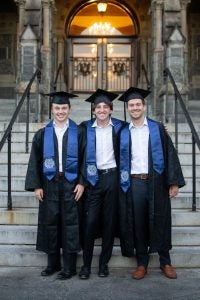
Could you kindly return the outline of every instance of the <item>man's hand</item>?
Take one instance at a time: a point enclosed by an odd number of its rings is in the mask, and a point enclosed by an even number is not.
[[[77,184],[74,190],[75,196],[75,200],[78,201],[81,197],[84,191],[84,186],[80,184]]]
[[[36,198],[40,201],[42,202],[43,200],[43,189],[35,189],[35,192],[34,190]]]
[[[171,187],[170,185],[169,192],[169,197],[172,198],[178,195],[179,189],[180,188],[176,185],[172,185]]]

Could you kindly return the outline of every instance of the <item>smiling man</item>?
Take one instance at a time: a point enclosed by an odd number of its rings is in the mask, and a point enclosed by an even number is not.
[[[69,98],[75,97],[75,95],[64,92],[56,92],[49,94],[52,98],[52,111],[53,119],[46,127],[39,130],[34,136],[32,146],[25,183],[25,189],[29,191],[34,191],[36,197],[39,201],[39,214],[38,223],[37,242],[36,249],[44,252],[48,254],[48,261],[46,269],[41,272],[41,276],[49,276],[61,269],[60,248],[63,248],[63,269],[58,275],[58,279],[66,279],[70,278],[76,274],[76,263],[77,253],[80,249],[78,202],[81,197],[85,187],[79,181],[80,158],[81,156],[78,149],[78,126],[69,118],[70,108],[70,102]]]
[[[120,193],[120,227],[121,231],[120,235],[122,254],[125,256],[132,256],[135,248],[136,252],[137,266],[136,270],[132,274],[133,279],[141,279],[146,276],[149,259],[149,253],[154,252],[158,252],[160,260],[160,267],[166,277],[174,280],[177,276],[176,271],[172,266],[169,251],[172,247],[171,242],[171,209],[170,198],[175,197],[178,193],[179,188],[185,185],[178,157],[176,151],[168,134],[162,124],[146,117],[145,114],[146,108],[144,99],[149,93],[149,91],[131,87],[118,99],[126,103],[128,112],[130,116],[131,122],[122,129],[120,137],[120,182],[121,186]]]
[[[97,237],[99,226],[101,231],[102,241],[102,246],[99,261],[99,270],[98,275],[101,277],[109,276],[108,263],[112,253],[116,221],[118,194],[118,174],[117,170],[119,149],[118,144],[118,137],[123,123],[117,119],[111,118],[113,107],[112,101],[119,95],[99,89],[85,101],[92,103],[92,111],[95,116],[94,119],[84,122],[80,126],[82,133],[82,143],[84,154],[84,163],[83,175],[87,183],[85,204],[84,225],[83,262],[83,266],[79,274],[80,279],[88,279],[90,275],[94,244],[95,238]]]

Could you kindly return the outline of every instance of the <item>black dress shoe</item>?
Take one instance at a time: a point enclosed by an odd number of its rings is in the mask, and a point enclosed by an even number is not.
[[[90,275],[91,272],[89,267],[84,267],[84,265],[81,269],[80,273],[79,274],[79,278],[82,279],[89,279]]]
[[[109,270],[107,265],[103,265],[99,267],[99,269],[98,276],[101,277],[107,277],[109,274]]]
[[[41,276],[48,276],[52,275],[57,272],[60,271],[61,268],[59,267],[53,267],[55,268],[51,267],[48,267],[41,272]]]
[[[70,272],[72,271],[61,271],[59,274],[58,272],[57,279],[62,280],[66,280],[72,278],[72,276],[74,276],[78,273],[76,271]]]

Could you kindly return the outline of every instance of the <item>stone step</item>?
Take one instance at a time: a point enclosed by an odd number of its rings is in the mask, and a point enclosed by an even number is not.
[[[25,164],[27,165],[29,160],[30,154],[28,153],[12,153],[11,158],[11,163],[14,164]],[[5,162],[6,165],[7,163],[7,153],[2,153],[4,152],[0,153],[0,160],[2,162],[0,163]]]
[[[180,143],[191,144],[192,142],[192,136],[190,132],[186,133],[184,132],[180,134],[179,132],[178,137],[178,143]],[[175,134],[176,133],[172,132],[169,134],[173,142],[174,144],[175,142]]]
[[[16,192],[12,192],[11,197],[12,197],[12,201],[13,209],[18,208],[37,208],[38,206],[38,200],[36,200],[36,199],[33,192],[29,192],[23,191],[24,192],[18,191],[14,191]],[[0,208],[7,208],[7,201],[8,197],[7,195],[7,191],[5,192],[0,192]]]
[[[29,131],[31,132],[35,132],[39,129],[45,126],[48,122],[48,120],[45,122],[33,123],[29,123]],[[26,125],[25,123],[21,123],[15,122],[12,129],[12,132],[25,132],[26,130]],[[179,124],[178,125],[178,130],[179,134],[184,133],[191,133],[191,131],[188,124],[186,123],[181,123]],[[174,123],[166,123],[165,126],[167,130],[169,133],[170,134],[175,132],[175,127]],[[3,121],[4,122],[0,121],[0,132],[4,132],[7,127],[9,123],[7,119],[7,122]],[[198,122],[196,122],[195,121],[194,126],[197,132],[200,132],[200,122],[198,119]],[[88,113],[90,112],[90,109],[88,108],[82,108],[78,107],[80,111],[84,111]],[[77,111],[73,112],[74,116],[76,114],[77,116]],[[90,119],[90,115],[89,114],[87,119]],[[117,110],[120,111],[121,111],[121,107]],[[114,114],[115,114],[114,112],[113,116],[114,118]]]
[[[24,143],[25,143],[26,139],[26,133],[24,132],[12,132],[11,139],[12,144],[13,142]],[[29,141],[31,142],[35,133],[34,132],[30,132],[29,135]],[[3,136],[2,132],[1,135],[2,136]]]
[[[41,267],[41,269],[46,266],[47,262],[47,256],[42,252],[35,250],[35,246],[31,246],[25,245],[24,246],[18,245],[0,245],[0,266],[13,267]],[[172,263],[174,267],[187,268],[191,268],[200,267],[200,247],[196,246],[182,247],[177,247],[175,246],[170,252]],[[112,256],[109,263],[109,267],[113,268],[117,267],[124,268],[136,267],[136,262],[135,258],[130,258],[122,257],[120,247],[114,246]],[[158,268],[159,264],[158,254],[154,253],[150,255],[149,267],[154,269],[154,267]],[[92,262],[92,267],[98,267],[98,263],[100,250],[100,247],[94,247],[94,254]],[[82,265],[82,252],[78,254],[77,266],[79,269]]]
[[[37,226],[32,225],[28,226],[22,225],[0,225],[0,244],[7,244],[30,245],[34,245],[36,241],[37,230]],[[172,244],[176,246],[199,246],[200,244],[200,228],[198,227],[188,227],[185,226],[181,227],[173,227],[172,230]],[[117,238],[115,241],[115,245],[119,245],[119,242]],[[101,239],[97,240],[96,244],[100,245],[101,244],[100,240]]]
[[[178,143],[185,144],[191,144],[192,142],[192,137],[190,133],[188,133],[182,132],[184,133],[179,133],[178,138]],[[16,131],[18,132],[12,132],[11,141],[14,142],[25,142],[26,133],[23,131],[24,132],[20,132]],[[29,141],[31,142],[33,138],[34,134],[34,132],[30,132],[29,135]],[[173,131],[171,134],[170,132],[170,137],[171,137],[173,142],[175,142],[175,135]],[[1,136],[3,136],[3,133],[1,133]]]
[[[18,191],[12,192],[12,201],[13,209],[24,208],[37,208],[38,206],[38,201],[35,197],[33,192],[29,192],[23,191],[24,192],[22,192]],[[178,196],[171,200],[171,204],[172,208],[177,209],[187,209],[191,210],[192,206],[192,198],[191,193],[187,194],[188,193],[180,193],[179,196]],[[7,201],[8,197],[7,196],[7,192],[0,192],[0,208],[7,208]],[[200,208],[200,197],[197,197],[196,201],[197,203],[197,208]]]
[[[191,133],[190,127],[189,126],[187,122],[183,123],[179,123],[178,126],[178,132],[179,134],[184,133]],[[175,123],[165,123],[165,126],[170,135],[171,135],[171,133],[175,132]],[[198,119],[198,122],[194,122],[194,124],[193,124],[197,132],[200,132],[200,123]]]
[[[22,161],[18,164],[15,158],[15,163],[13,162],[11,166],[11,173],[12,177],[24,177],[26,176],[27,168],[28,165],[27,164],[22,162]],[[4,177],[8,175],[7,161],[4,161],[4,164],[2,161],[0,164],[0,177]],[[192,167],[190,166],[184,166],[183,164],[182,168],[183,174],[185,178],[191,178],[192,176]],[[200,166],[196,166],[196,178],[200,178]],[[27,160],[27,157],[26,158]]]
[[[13,192],[16,191],[24,191],[25,183],[25,178],[23,177],[12,177],[11,184],[11,188]],[[181,189],[181,193],[191,193],[192,191],[192,179],[190,178],[185,178],[186,184],[187,185],[182,188]],[[0,184],[0,191],[7,191],[7,178],[3,177],[1,177]],[[199,195],[200,191],[200,178],[197,178],[196,181],[196,188],[197,196]]]
[[[24,132],[25,134],[26,130],[26,123],[21,123],[15,122],[12,128],[12,133],[19,132]],[[30,123],[29,124],[29,132],[35,132],[46,125],[48,121],[46,122]],[[9,124],[9,122],[0,122],[0,132],[4,132]]]
[[[192,201],[193,201],[191,193],[187,194],[188,193],[179,193],[179,195],[171,200],[171,207],[174,209],[187,209],[191,210],[192,208]],[[199,208],[200,208],[200,198],[198,197],[196,197],[196,207]]]
[[[25,144],[25,140],[24,140],[21,142],[16,141],[11,143],[12,154],[13,153],[25,153],[26,149],[25,150],[26,145]],[[178,153],[181,154],[191,154],[192,152],[192,144],[179,143],[178,148]],[[8,153],[7,152],[7,141],[1,151],[2,152]],[[32,141],[30,141],[28,145],[29,147],[29,151],[30,153],[32,142]],[[196,153],[200,152],[199,151],[198,147],[196,145]]]
[[[5,209],[0,208],[0,216],[1,224],[12,225],[37,225],[38,217],[38,210],[37,208],[33,208],[15,209],[9,211]]]
[[[8,225],[37,225],[38,217],[38,208],[32,208],[16,209],[16,208],[11,211],[9,211],[5,208],[0,208],[0,216],[1,224]],[[173,209],[172,212],[172,225],[177,227],[178,226],[200,226],[200,211],[193,212],[190,210],[177,209]]]
[[[27,164],[29,159],[30,154],[28,153],[12,153],[11,160],[12,163],[15,164]],[[192,155],[188,153],[182,153],[178,155],[182,166],[191,166],[192,164]],[[3,152],[0,152],[0,159],[1,163],[6,163],[7,161],[7,153]],[[200,166],[200,152],[196,154],[196,166]]]
[[[23,142],[15,142],[11,143],[11,147],[12,153],[25,153],[26,151],[26,146],[25,141]],[[2,153],[4,153],[2,152],[7,153],[8,146],[6,141],[1,151]],[[28,144],[29,152],[30,152],[32,144],[32,142],[29,142]]]
[[[26,176],[27,168],[27,164],[16,164],[12,163],[11,168],[11,176],[14,177],[24,177]],[[4,177],[7,176],[8,172],[7,163],[3,164],[0,164],[1,168],[0,166],[0,177]]]

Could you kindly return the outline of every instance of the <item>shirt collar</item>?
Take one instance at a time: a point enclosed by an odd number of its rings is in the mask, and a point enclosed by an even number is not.
[[[67,129],[69,126],[69,119],[67,119],[66,123],[63,128],[58,127],[55,121],[56,120],[53,120],[53,124],[54,128],[60,128],[62,130]]]
[[[92,127],[99,127],[99,128],[101,127],[97,125],[97,121],[95,118],[94,124],[93,122]],[[106,127],[110,126],[109,125],[113,126],[113,123],[111,118],[110,117],[108,125]]]
[[[147,119],[145,116],[143,124],[139,127],[148,126]],[[135,128],[137,127],[133,124],[132,120],[129,125],[129,130],[133,129],[131,128]]]

